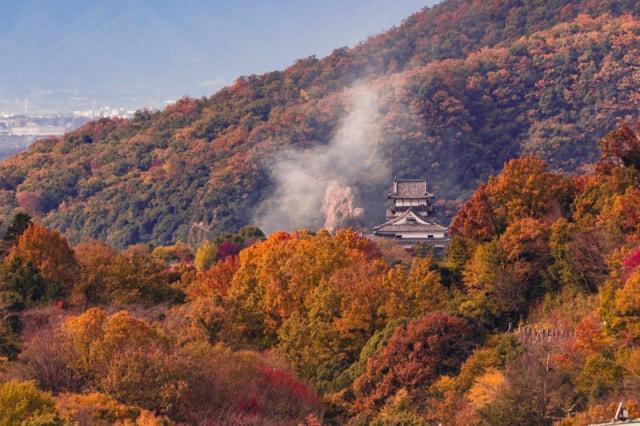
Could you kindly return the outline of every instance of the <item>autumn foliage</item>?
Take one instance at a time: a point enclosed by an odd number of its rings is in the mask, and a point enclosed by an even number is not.
[[[160,112],[138,111],[132,120],[101,119],[65,136],[36,142],[28,151],[0,164],[0,231],[0,424],[51,425],[81,424],[166,425],[176,424],[353,425],[580,425],[610,420],[619,401],[639,418],[640,352],[640,132],[631,121],[637,110],[639,25],[635,0],[493,2],[452,0],[414,15],[397,28],[350,49],[338,49],[325,59],[307,58],[280,72],[242,78],[209,99],[184,99]],[[460,204],[451,224],[451,241],[442,256],[420,247],[408,252],[390,240],[378,244],[355,230],[275,232],[267,236],[247,222],[271,185],[265,157],[281,150],[330,138],[345,107],[345,89],[355,75],[364,76],[390,99],[380,123],[393,171],[429,176],[435,188],[457,199],[442,202],[448,208]],[[363,197],[373,200],[381,187],[363,189]]]
[[[639,189],[640,169],[633,161],[612,161],[614,147],[619,157],[634,158],[634,133],[626,131],[612,136],[598,164],[586,175],[564,175],[535,156],[508,161],[502,172],[482,183],[457,213],[452,227],[453,239],[442,257],[421,251],[405,252],[390,244],[377,244],[348,228],[335,232],[277,232],[265,237],[256,227],[218,235],[195,248],[179,241],[169,246],[133,245],[121,250],[91,239],[72,247],[64,236],[22,215],[15,217],[3,241],[0,269],[0,353],[10,361],[0,375],[11,397],[32,402],[39,421],[103,424],[135,422],[142,424],[200,423],[317,424],[512,424],[515,418],[546,425],[550,417],[568,425],[597,419],[613,398],[628,399],[630,390],[639,389],[640,333],[638,247],[640,243]],[[9,415],[29,422],[31,414],[18,410]]]
[[[403,387],[411,393],[418,392],[428,386],[439,376],[455,372],[465,358],[472,343],[467,325],[460,319],[442,312],[436,311],[397,329],[380,352],[369,360],[364,374],[355,381],[354,389],[361,398],[359,403],[371,406],[381,405]]]
[[[72,249],[64,238],[56,231],[50,230],[38,224],[32,224],[24,231],[7,257],[9,261],[16,258],[24,259],[34,265],[42,276],[50,285],[55,287],[53,296],[68,294],[74,286],[79,275],[79,268]]]

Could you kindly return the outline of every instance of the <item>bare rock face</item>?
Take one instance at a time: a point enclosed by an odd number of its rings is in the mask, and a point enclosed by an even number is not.
[[[362,217],[364,212],[362,208],[354,207],[354,196],[351,187],[345,185],[335,180],[331,180],[327,185],[323,202],[322,208],[326,218],[324,227],[327,231],[332,232],[339,228],[344,226],[349,222]]]

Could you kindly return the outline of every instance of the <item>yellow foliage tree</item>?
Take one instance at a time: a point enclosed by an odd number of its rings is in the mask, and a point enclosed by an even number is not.
[[[386,303],[384,309],[389,319],[414,318],[430,311],[441,309],[446,302],[448,294],[441,282],[441,277],[439,272],[433,269],[433,260],[429,258],[414,258],[409,269],[402,265],[397,265],[388,272],[385,278]]]
[[[622,332],[632,338],[638,340],[640,339],[640,270],[633,273],[625,283],[622,288],[618,289],[615,293],[613,318],[612,319],[614,329]]]
[[[217,247],[215,244],[208,241],[205,241],[196,251],[194,263],[198,271],[202,272],[208,270],[215,262],[218,252]]]
[[[4,383],[0,384],[0,426],[11,426],[27,424],[42,424],[37,422],[38,419],[48,419],[47,424],[58,425],[62,425],[62,421],[55,421],[58,418],[53,399],[51,395],[38,389],[34,382],[23,382],[15,380],[11,380]]]
[[[468,392],[467,397],[475,409],[482,408],[492,401],[498,393],[500,389],[506,382],[504,375],[501,371],[493,368],[489,368],[479,377],[476,380]]]

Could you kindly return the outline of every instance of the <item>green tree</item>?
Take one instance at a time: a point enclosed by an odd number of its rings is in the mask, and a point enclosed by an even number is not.
[[[47,281],[42,277],[38,270],[31,261],[21,256],[15,256],[7,259],[4,263],[0,265],[0,301],[2,309],[7,309],[15,311],[30,307],[39,302],[45,300],[50,300],[57,292],[57,287],[48,285]]]
[[[12,243],[16,242],[23,232],[28,228],[31,223],[31,217],[28,213],[20,212],[14,216],[12,221],[7,230],[4,237],[4,241]]]

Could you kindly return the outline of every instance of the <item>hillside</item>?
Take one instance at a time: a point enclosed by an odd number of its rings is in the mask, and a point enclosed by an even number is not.
[[[478,186],[452,220],[451,241],[443,257],[433,257],[427,249],[405,250],[390,241],[368,239],[349,229],[327,232],[275,232],[268,236],[251,227],[204,244],[195,251],[183,243],[166,246],[133,245],[121,251],[97,241],[73,245],[58,232],[33,222],[23,212],[13,218],[8,234],[0,240],[0,333],[0,418],[4,424],[79,425],[136,424],[154,425],[213,424],[311,426],[328,425],[580,426],[608,421],[621,403],[635,419],[640,409],[640,128],[622,126],[600,140],[598,161],[588,173],[567,174],[554,171],[542,160],[531,156],[509,160],[501,171]]]
[[[62,231],[73,241],[96,237],[119,247],[139,242],[166,244],[180,239],[194,244],[207,237],[255,223],[272,231],[269,219],[307,208],[311,211],[276,222],[278,226],[323,226],[322,187],[295,186],[296,176],[287,172],[303,173],[303,182],[332,178],[353,189],[354,203],[365,208],[359,224],[370,225],[381,219],[387,183],[392,175],[430,177],[433,192],[442,198],[440,213],[445,221],[479,183],[502,168],[505,161],[523,154],[534,154],[548,161],[553,168],[574,172],[597,158],[597,141],[621,121],[637,116],[640,84],[640,12],[635,1],[494,1],[451,0],[413,15],[396,28],[372,38],[353,49],[338,49],[325,59],[305,58],[283,71],[242,78],[209,98],[182,100],[160,112],[139,111],[132,120],[100,120],[62,137],[39,141],[27,151],[0,163],[0,204],[5,220],[17,209],[25,209],[47,225]],[[291,187],[306,197],[289,197]],[[362,140],[356,150],[349,140]],[[367,157],[372,148],[377,158]]]

